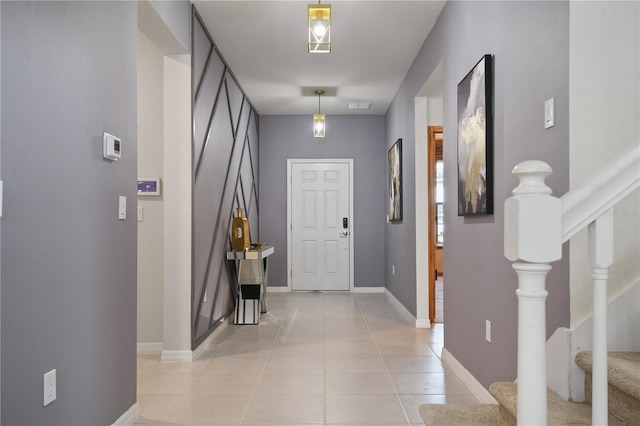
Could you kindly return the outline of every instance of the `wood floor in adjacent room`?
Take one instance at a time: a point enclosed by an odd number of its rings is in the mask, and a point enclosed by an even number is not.
[[[187,364],[162,364],[156,355],[138,356],[138,402],[142,416],[137,424],[240,425],[424,425],[417,408],[424,403],[479,403],[473,394],[440,360],[443,344],[443,323],[429,329],[416,329],[386,294],[328,293],[267,293],[267,313],[263,314],[259,325],[231,325],[222,331],[200,360]]]

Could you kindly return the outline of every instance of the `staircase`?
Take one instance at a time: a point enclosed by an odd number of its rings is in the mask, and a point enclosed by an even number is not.
[[[426,404],[419,408],[426,425],[512,425],[607,425],[640,425],[640,353],[608,352],[607,324],[609,296],[607,290],[610,268],[613,262],[614,232],[614,206],[640,186],[640,143],[635,143],[598,172],[560,198],[552,196],[552,190],[543,182],[552,171],[549,165],[540,161],[525,161],[515,167],[513,173],[521,181],[505,202],[504,255],[511,261],[518,278],[518,354],[517,383],[494,383],[489,390],[499,405],[449,405],[437,406]],[[589,344],[593,352],[579,352],[575,358],[576,364],[585,371],[585,403],[572,403],[547,388],[546,335],[546,276],[554,262],[562,258],[562,246],[584,228],[588,234],[588,254],[593,280],[593,330]],[[637,324],[632,324],[627,330],[637,331]]]
[[[640,352],[610,352],[608,356],[608,368],[609,422],[613,425],[636,425],[640,423]],[[585,380],[585,396],[587,401],[591,402],[592,362],[592,353],[588,351],[582,351],[576,355],[576,364],[586,371]]]
[[[608,358],[608,387],[609,401],[608,419],[610,425],[640,425],[640,352],[610,352]],[[591,351],[581,351],[576,357],[576,362],[585,372],[585,393],[587,398],[584,403],[576,403],[564,400],[560,396],[549,390],[548,395],[548,425],[591,425],[592,419],[591,407],[592,355]],[[516,425],[516,383],[494,383],[490,388],[490,392],[499,403],[500,421],[494,424]]]
[[[434,404],[425,404],[420,407],[420,412],[426,425],[474,425],[479,426],[516,425],[517,399],[517,384],[510,382],[499,382],[491,385],[489,391],[499,404],[483,404],[473,405],[451,404],[442,405]],[[640,425],[640,352],[611,352],[608,357],[609,399],[609,411],[608,420],[610,425]],[[591,405],[592,355],[591,351],[581,351],[576,357],[576,362],[585,372],[585,391],[587,399],[584,403],[576,403],[565,400],[551,390],[547,391],[548,425],[558,426],[563,425],[592,425]]]

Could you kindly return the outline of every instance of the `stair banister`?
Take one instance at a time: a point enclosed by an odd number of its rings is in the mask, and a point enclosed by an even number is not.
[[[543,425],[547,423],[546,342],[546,276],[551,267],[551,263],[560,259],[562,250],[561,213],[561,204],[558,198],[551,196],[552,190],[544,183],[545,178],[552,172],[550,165],[540,161],[525,161],[514,168],[513,173],[521,182],[512,192],[513,196],[505,201],[505,234],[504,249],[505,257],[514,262],[513,267],[518,277],[518,359],[517,372],[518,376],[517,417],[518,425]]]
[[[549,165],[540,161],[524,161],[512,170],[520,182],[505,203],[504,253],[506,258],[512,261],[518,277],[518,374],[517,419],[518,425],[543,425],[547,423],[546,380],[546,320],[545,309],[546,297],[545,282],[550,263],[561,259],[561,245],[584,228],[588,228],[589,262],[592,269],[594,314],[593,345],[592,424],[605,426],[608,422],[607,333],[607,289],[609,269],[613,261],[613,206],[640,186],[640,143],[636,143],[604,166],[601,171],[559,198],[551,196],[551,190],[543,182],[552,171]]]
[[[563,227],[563,242],[567,241],[578,232],[587,226],[640,186],[640,140],[628,148],[603,166],[597,174],[573,188],[561,197],[562,203]]]
[[[604,165],[599,173],[574,188],[562,197],[563,242],[567,241],[580,230],[588,226],[589,240],[589,262],[592,269],[593,287],[593,332],[592,423],[599,425],[606,425],[608,420],[607,335],[608,272],[613,260],[613,206],[640,186],[640,140]]]

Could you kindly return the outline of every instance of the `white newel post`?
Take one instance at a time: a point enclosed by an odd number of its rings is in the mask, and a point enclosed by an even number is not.
[[[519,180],[519,184],[512,192],[513,196],[505,201],[504,253],[506,258],[514,262],[513,266],[518,278],[518,288],[516,292],[518,299],[518,369],[517,421],[518,425],[547,425],[546,342],[546,276],[551,267],[550,263],[560,259],[562,250],[561,202],[558,198],[551,196],[552,191],[544,182],[545,178],[552,173],[551,167],[544,162],[533,160],[520,163],[511,171]]]
[[[546,304],[547,292],[545,288],[547,272],[551,270],[551,264],[542,264],[514,262],[513,267],[518,276],[519,286],[516,292],[518,300],[518,354],[517,375],[518,379],[517,412],[517,419],[518,425],[547,425],[546,346]]]
[[[589,261],[592,269],[593,285],[593,359],[592,388],[592,425],[608,425],[608,372],[607,349],[608,345],[607,338],[607,306],[608,298],[607,294],[608,272],[613,260],[613,210],[611,209],[588,226],[589,246]]]

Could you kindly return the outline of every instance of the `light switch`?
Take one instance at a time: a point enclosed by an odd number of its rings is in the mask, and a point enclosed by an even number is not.
[[[118,219],[121,220],[126,220],[126,196],[119,196],[118,215]]]
[[[143,222],[144,220],[144,207],[142,206],[138,206],[137,209],[137,221],[139,222]]]
[[[555,125],[554,110],[554,98],[551,98],[546,101],[545,102],[545,129],[551,128]]]

